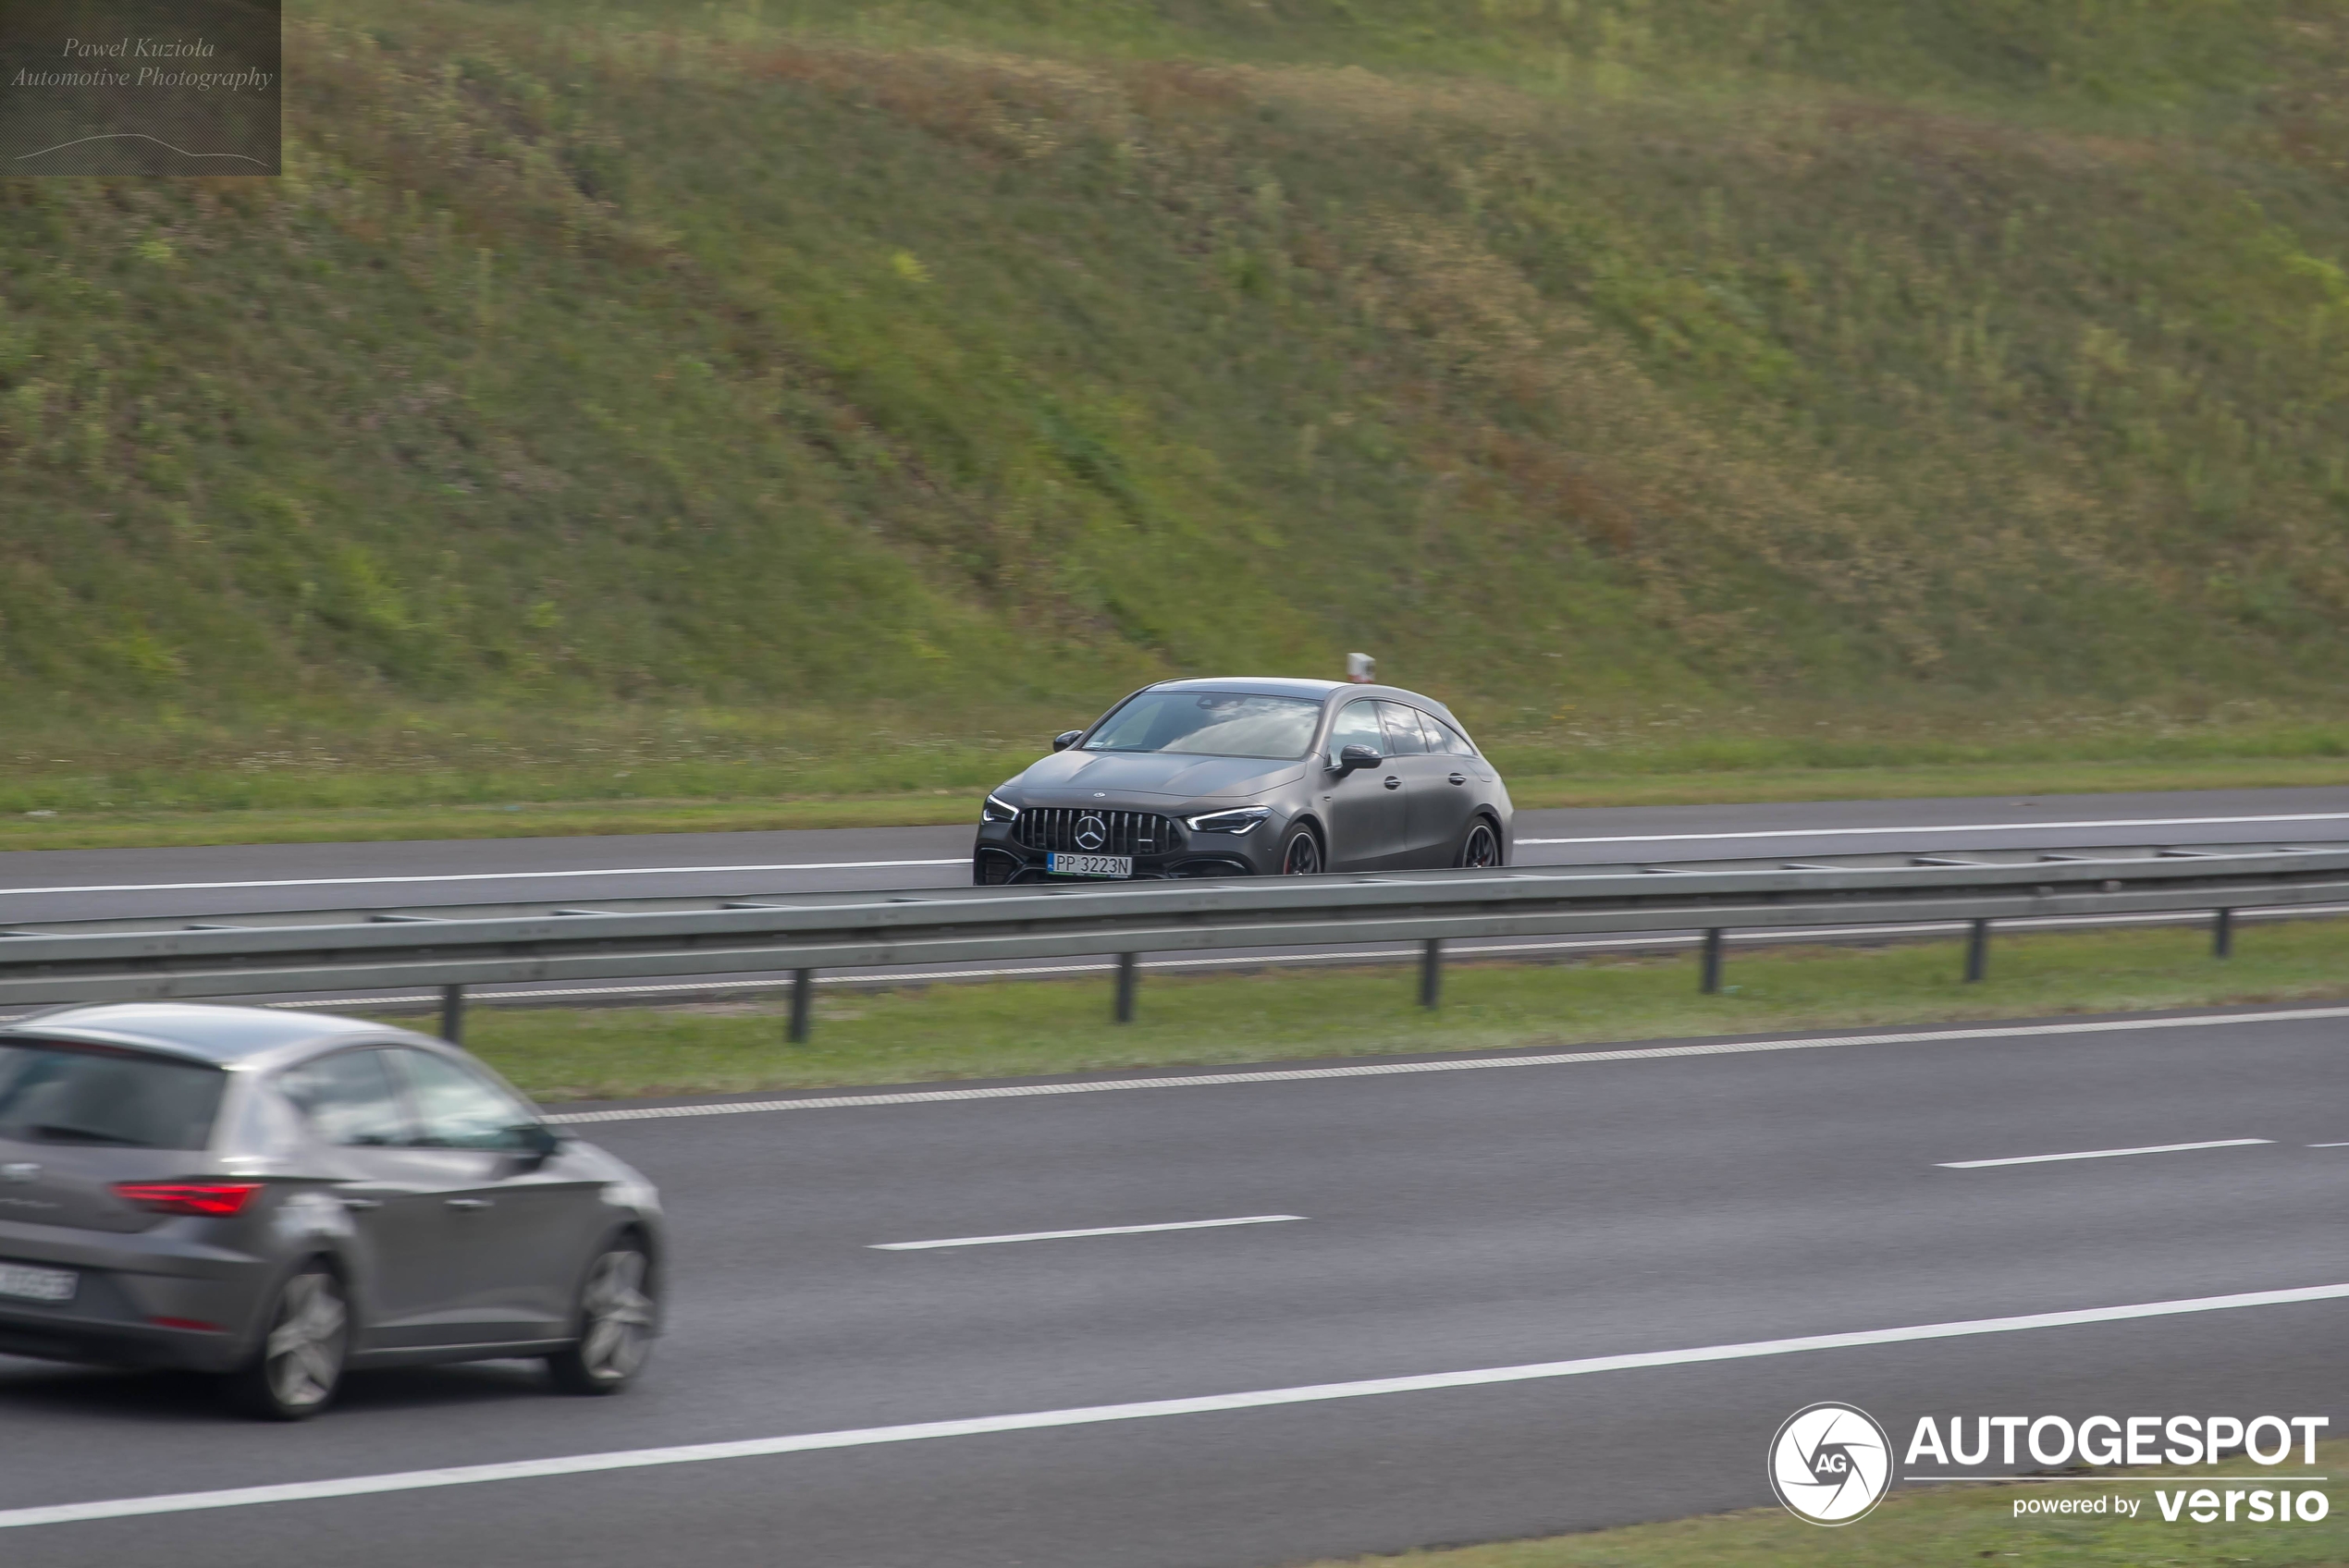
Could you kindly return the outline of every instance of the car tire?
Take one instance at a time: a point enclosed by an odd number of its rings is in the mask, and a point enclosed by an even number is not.
[[[546,1358],[551,1378],[559,1391],[578,1395],[609,1395],[627,1387],[645,1366],[657,1329],[657,1304],[652,1260],[639,1239],[625,1237],[609,1243],[591,1264],[581,1285],[573,1315],[578,1338]]]
[[[1473,819],[1465,833],[1454,858],[1454,867],[1465,869],[1498,869],[1504,864],[1505,853],[1499,829],[1489,818],[1480,815]]]
[[[1299,823],[1291,828],[1282,841],[1278,861],[1281,876],[1302,876],[1318,874],[1327,869],[1320,838],[1310,824]]]
[[[251,1361],[228,1376],[231,1401],[246,1413],[264,1419],[293,1421],[313,1417],[331,1403],[340,1385],[351,1340],[351,1311],[341,1280],[324,1261],[313,1261],[285,1280],[272,1301],[263,1338]]]

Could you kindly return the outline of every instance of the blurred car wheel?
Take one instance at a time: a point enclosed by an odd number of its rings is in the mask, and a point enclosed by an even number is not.
[[[350,1343],[351,1327],[348,1303],[339,1280],[325,1265],[314,1262],[293,1274],[279,1291],[271,1311],[268,1329],[252,1361],[228,1377],[232,1399],[249,1413],[265,1419],[293,1421],[314,1416],[330,1403],[339,1385]]]
[[[1480,817],[1472,822],[1464,838],[1456,864],[1460,868],[1497,868],[1503,864],[1503,854],[1498,835],[1489,820]]]
[[[644,1366],[649,1354],[656,1326],[656,1307],[651,1260],[638,1243],[630,1239],[616,1243],[595,1260],[582,1287],[577,1317],[580,1336],[572,1344],[547,1358],[555,1387],[567,1393],[595,1395],[613,1393],[625,1387]]]
[[[1301,876],[1319,874],[1324,867],[1320,839],[1310,825],[1299,824],[1291,829],[1285,841],[1281,852],[1282,875]]]

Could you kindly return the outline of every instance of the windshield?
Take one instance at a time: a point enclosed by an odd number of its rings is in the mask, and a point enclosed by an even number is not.
[[[227,1076],[217,1069],[146,1055],[37,1044],[0,1045],[0,1137],[29,1142],[195,1150],[205,1145]]]
[[[1144,692],[1117,711],[1082,747],[1086,751],[1182,753],[1292,760],[1307,754],[1321,712],[1321,703],[1300,698],[1191,691]]]

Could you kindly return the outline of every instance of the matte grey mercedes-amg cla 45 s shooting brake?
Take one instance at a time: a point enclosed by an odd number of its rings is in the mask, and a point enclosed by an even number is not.
[[[1056,738],[1053,751],[986,799],[974,854],[974,881],[993,885],[1064,877],[1199,877],[1435,867],[1494,867],[1507,860],[1512,808],[1503,781],[1442,703],[1400,688],[1313,680],[1255,678],[1166,681],[1134,692],[1088,728]]]
[[[545,1357],[557,1388],[584,1394],[616,1390],[636,1375],[657,1330],[662,1228],[656,1192],[621,1161],[555,1131],[519,1096],[463,1051],[433,1038],[341,1017],[233,1007],[139,1003],[56,1009],[0,1029],[0,1352],[57,1359],[213,1371],[246,1410],[283,1420],[311,1415],[330,1402],[346,1367],[508,1357]]]

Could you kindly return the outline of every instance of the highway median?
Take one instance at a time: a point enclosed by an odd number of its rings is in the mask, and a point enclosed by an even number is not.
[[[2200,927],[1999,935],[1986,980],[1965,983],[1961,940],[1732,949],[1720,995],[1699,995],[1692,956],[1596,952],[1552,962],[1460,961],[1450,967],[1439,1010],[1417,1005],[1416,970],[1408,963],[1283,967],[1237,975],[1145,969],[1134,1023],[1110,1023],[1111,974],[906,985],[879,977],[821,987],[806,1043],[787,1042],[788,997],[750,987],[695,1002],[618,1008],[486,1006],[470,1011],[466,1043],[529,1093],[548,1101],[695,1095],[1399,1054],[1491,1050],[1969,1020],[2018,1019],[2349,998],[2349,921],[2319,919],[2244,926],[2231,959],[2213,958]]]

